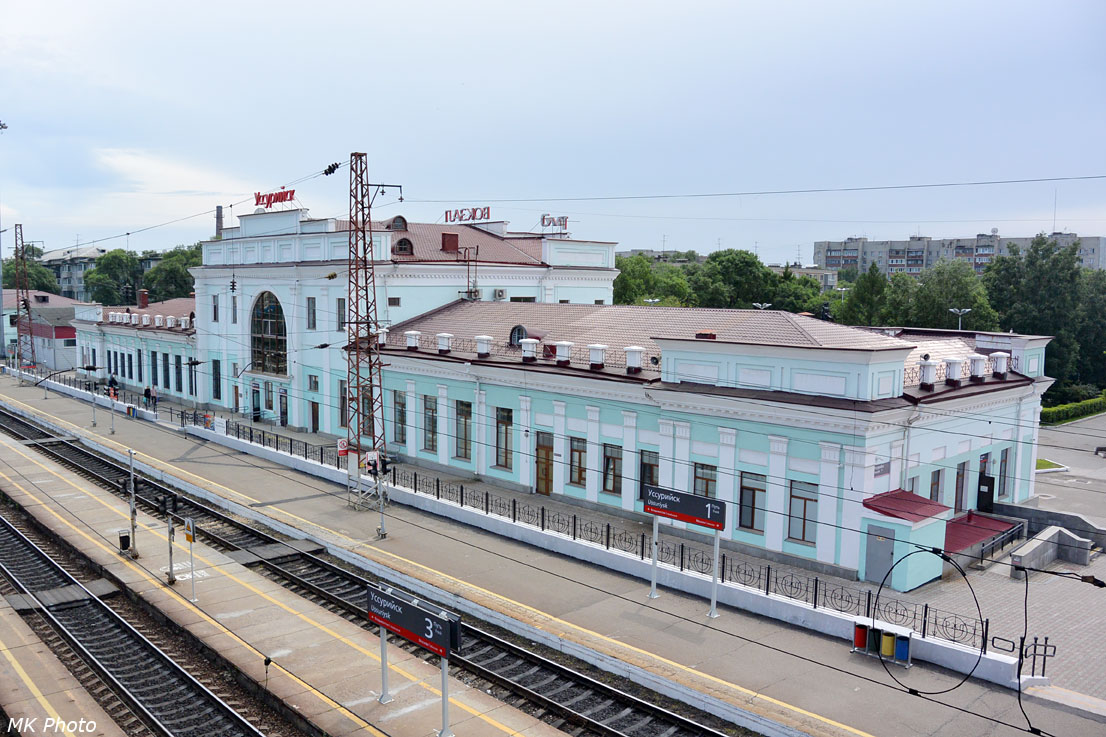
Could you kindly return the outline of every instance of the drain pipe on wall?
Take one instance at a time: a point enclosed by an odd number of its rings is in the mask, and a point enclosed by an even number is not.
[[[903,455],[901,464],[899,489],[906,489],[906,481],[908,466],[910,455],[910,430],[913,424],[919,420],[921,416],[921,406],[917,405],[913,415],[907,419],[904,427],[903,450]]]

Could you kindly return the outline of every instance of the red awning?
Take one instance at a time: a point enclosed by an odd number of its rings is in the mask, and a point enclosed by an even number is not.
[[[915,522],[934,517],[950,509],[946,506],[902,489],[898,489],[873,496],[863,501],[864,506],[887,516]]]
[[[968,513],[946,523],[946,534],[944,548],[946,552],[958,552],[978,543],[995,537],[1015,526],[1014,524],[1003,520],[987,516],[970,510]]]

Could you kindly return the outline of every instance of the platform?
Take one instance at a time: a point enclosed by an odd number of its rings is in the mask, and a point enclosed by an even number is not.
[[[8,603],[0,596],[0,705],[11,720],[37,720],[31,729],[24,729],[24,734],[48,734],[72,737],[124,737],[124,733]],[[46,719],[69,723],[76,721],[76,730],[46,728]]]
[[[64,433],[84,436],[119,454],[134,446],[137,461],[210,495],[235,503],[350,555],[360,555],[371,564],[386,567],[483,608],[495,616],[518,621],[517,631],[544,633],[566,651],[589,651],[615,668],[630,668],[685,692],[691,700],[700,695],[757,713],[811,735],[888,735],[888,725],[896,725],[895,734],[954,734],[965,737],[1021,735],[1024,725],[1013,692],[972,681],[939,698],[951,706],[924,700],[898,689],[877,661],[851,659],[848,642],[823,637],[784,623],[722,608],[718,620],[706,618],[707,602],[662,589],[660,599],[647,599],[648,584],[404,507],[388,509],[388,538],[377,542],[374,533],[380,517],[374,512],[352,513],[346,507],[344,489],[271,462],[188,437],[163,426],[117,417],[115,436],[104,425],[90,429],[88,405],[54,395],[49,399],[0,383],[0,399],[25,412],[36,412]],[[1100,735],[1104,724],[1029,698],[1025,706],[1038,725],[1053,733],[1069,735]],[[926,666],[897,675],[913,688],[935,689],[953,685],[960,677]],[[10,454],[36,454],[32,449],[7,444],[0,454],[0,471]],[[58,505],[80,504],[77,490],[59,490]],[[237,609],[229,604],[223,620],[203,627],[230,624]],[[288,606],[297,611],[306,604],[297,598]],[[339,695],[349,707],[357,698]],[[95,489],[80,479],[76,485]]]

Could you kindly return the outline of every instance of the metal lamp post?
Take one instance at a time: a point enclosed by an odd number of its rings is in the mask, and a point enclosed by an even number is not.
[[[949,308],[949,311],[957,315],[958,319],[958,331],[962,330],[962,320],[963,316],[971,312],[971,308]]]
[[[767,303],[755,302],[757,303],[752,303],[754,307],[760,310],[764,310],[771,307],[773,303]]]
[[[658,298],[647,298],[643,299],[643,303],[644,302],[651,305],[654,305],[662,301]]]

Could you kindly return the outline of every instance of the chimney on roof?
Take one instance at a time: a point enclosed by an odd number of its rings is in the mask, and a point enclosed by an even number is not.
[[[961,385],[962,370],[965,359],[962,357],[950,357],[945,358],[946,368],[946,374],[945,383],[950,386],[957,387]]]
[[[436,337],[438,341],[438,353],[441,355],[445,355],[451,353],[451,343],[454,336],[449,333],[438,333]]]
[[[377,338],[378,346],[383,347],[387,344],[387,336],[389,331],[387,327],[382,327],[378,329]]]
[[[1006,379],[1010,354],[1003,352],[996,352],[991,354],[991,358],[993,362],[993,377],[1000,379]]]
[[[695,339],[704,339],[715,340],[717,337],[715,331],[698,331],[695,335]]]
[[[149,304],[149,293],[147,289],[138,289],[138,298],[137,307],[140,309],[144,309],[148,308]]]
[[[605,352],[608,346],[601,344],[588,344],[589,354],[590,370],[595,371],[602,371],[604,367]]]
[[[409,330],[404,333],[406,337],[406,349],[409,351],[418,351],[419,347],[419,339],[421,335],[421,331],[413,330]]]
[[[921,371],[920,388],[925,391],[933,391],[936,379],[936,373],[937,361],[925,359],[920,362]]]
[[[536,362],[536,347],[540,341],[538,339],[530,338],[524,338],[519,341],[522,351],[522,361],[525,363],[531,363]]]
[[[177,318],[171,315],[166,317],[166,327],[171,329],[176,327]]]
[[[624,348],[626,356],[627,374],[637,374],[641,372],[642,364],[642,357],[644,352],[644,348],[639,346],[628,346]]]
[[[215,222],[215,240],[222,240],[223,224],[223,205],[216,205]]]
[[[458,253],[459,249],[459,235],[455,233],[442,232],[441,248],[442,252]]]
[[[972,353],[968,357],[971,378],[971,382],[976,383],[982,383],[985,379],[984,373],[985,369],[986,357],[977,353]]]
[[[556,353],[556,365],[560,367],[568,367],[570,363],[571,348],[573,347],[574,343],[570,341],[555,341]]]
[[[477,335],[475,338],[477,349],[477,358],[488,358],[490,355],[490,347],[493,337],[488,335]]]

